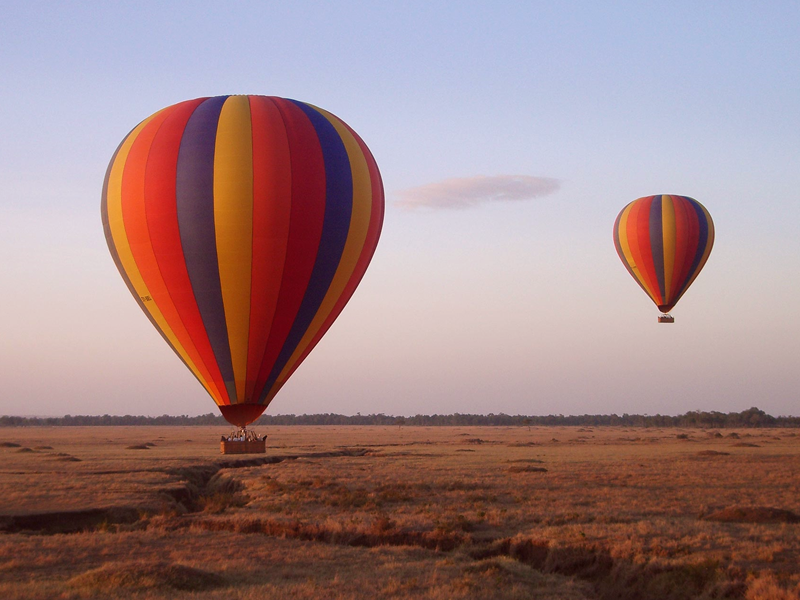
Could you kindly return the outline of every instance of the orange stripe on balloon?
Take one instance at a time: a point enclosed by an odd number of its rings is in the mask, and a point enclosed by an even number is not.
[[[170,107],[161,113],[142,130],[134,142],[127,157],[123,174],[121,203],[123,220],[131,252],[142,279],[146,284],[153,302],[159,309],[173,335],[176,348],[186,356],[190,367],[207,391],[214,397],[217,392],[215,387],[209,383],[210,379],[207,370],[201,369],[201,360],[181,320],[162,278],[154,253],[147,224],[144,196],[147,160],[152,142],[160,126],[174,107]]]
[[[186,267],[180,235],[176,202],[176,184],[177,162],[183,132],[187,122],[194,110],[204,99],[200,98],[175,105],[156,133],[148,154],[144,196],[145,208],[150,239],[157,264],[170,298],[188,335],[188,339],[182,340],[186,349],[193,348],[198,357],[197,367],[209,383],[211,394],[215,401],[227,398],[227,392],[200,314]]]
[[[615,224],[614,237],[617,247],[618,254],[624,266],[644,292],[649,295],[645,285],[644,274],[640,272],[633,255],[627,233],[630,214],[634,206],[635,202],[631,202],[620,213]]]
[[[129,151],[142,129],[163,111],[159,111],[139,124],[122,142],[109,165],[104,190],[103,206],[107,228],[107,241],[117,264],[118,269],[137,303],[158,332],[187,368],[197,377],[196,373],[183,350],[176,345],[174,336],[159,309],[151,300],[150,293],[139,272],[131,253],[124,225],[121,206],[121,192],[124,167]]]
[[[649,215],[652,196],[636,200],[630,214],[626,231],[635,264],[642,276],[643,285],[646,292],[654,302],[658,303],[658,288],[652,263],[652,254],[649,241]]]

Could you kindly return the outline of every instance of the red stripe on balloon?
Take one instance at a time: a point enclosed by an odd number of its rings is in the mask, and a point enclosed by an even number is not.
[[[250,315],[245,402],[257,401],[259,394],[255,390],[276,310],[283,277],[291,213],[291,203],[282,200],[290,197],[292,188],[291,171],[292,166],[289,143],[283,118],[275,103],[269,98],[261,96],[250,96],[253,154],[253,235]]]
[[[148,162],[153,141],[159,129],[165,120],[172,112],[172,106],[159,114],[144,127],[133,143],[125,163],[122,179],[121,194],[121,207],[124,225],[133,258],[153,302],[161,313],[177,342],[197,369],[198,373],[208,381],[208,373],[204,370],[199,356],[190,340],[162,278],[154,253],[146,216],[145,195]]]
[[[373,156],[361,138],[348,126],[344,124],[358,143],[367,163],[370,176],[372,200],[370,219],[364,245],[353,272],[331,312],[317,333],[286,376],[284,382],[288,380],[294,372],[314,348],[332,325],[349,301],[363,277],[376,249],[382,228],[385,208],[383,185],[379,170]],[[282,382],[278,382],[270,392],[268,398],[272,399],[282,386]]]
[[[641,243],[639,250],[642,254],[643,260],[651,290],[652,290],[653,298],[657,305],[662,303],[656,267],[654,262],[655,258],[653,250],[653,244],[651,224],[653,206],[656,196],[648,197],[640,211],[638,221],[638,232]],[[663,255],[661,259],[663,262]]]
[[[655,282],[655,275],[652,263],[652,253],[650,249],[649,232],[649,215],[652,196],[636,202],[632,208],[628,218],[627,227],[628,242],[637,268],[647,287],[647,292],[653,300],[657,300],[652,294],[653,289],[658,293],[658,288]]]
[[[687,233],[686,254],[684,272],[675,302],[680,298],[702,265],[695,265],[695,261],[699,246],[700,240],[700,232],[701,226],[697,212],[691,201],[685,198],[681,198],[681,202],[685,207],[685,211],[687,215]]]
[[[169,306],[171,302],[168,294],[159,279],[160,274],[153,255],[147,221],[144,195],[148,157],[153,140],[162,123],[170,113],[171,109],[165,109],[144,127],[133,143],[124,164],[121,189],[121,210],[126,234],[134,261],[153,301],[161,312],[171,329],[178,319],[174,311],[170,313]]]
[[[675,253],[673,265],[673,275],[669,297],[669,301],[674,304],[685,279],[685,274],[687,257],[686,248],[687,244],[688,222],[688,216],[686,212],[686,204],[681,197],[671,196],[674,211],[676,232],[675,239]]]
[[[294,322],[306,291],[315,262],[323,225],[326,189],[324,159],[315,129],[301,109],[288,100],[272,98],[285,123],[291,157],[291,205],[290,224],[282,282],[275,313],[254,389],[260,400],[263,396],[263,389]]]
[[[690,202],[684,198],[679,198],[678,200],[681,206],[684,219],[683,225],[684,237],[682,246],[684,254],[681,263],[680,274],[675,298],[673,302],[677,302],[688,280],[692,274],[690,271],[693,263],[698,244],[699,226],[696,213]]]

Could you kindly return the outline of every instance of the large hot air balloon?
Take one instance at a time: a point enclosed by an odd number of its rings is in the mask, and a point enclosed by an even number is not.
[[[384,194],[379,170],[367,146],[349,126],[332,114],[304,102],[274,97],[237,95],[194,99],[169,106],[139,123],[121,143],[110,162],[103,187],[102,218],[107,243],[120,274],[147,317],[208,392],[229,422],[242,428],[256,420],[339,315],[360,282],[377,246],[384,214]]]
[[[673,195],[657,195],[640,198],[630,203],[619,213],[614,226],[613,236],[618,255],[629,272],[662,312],[658,322],[672,323],[675,319],[668,314],[695,279],[707,261],[714,242],[714,227],[710,214],[700,203],[689,197]]]

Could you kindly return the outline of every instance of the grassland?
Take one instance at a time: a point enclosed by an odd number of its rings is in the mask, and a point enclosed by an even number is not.
[[[220,428],[70,428],[0,428],[0,598],[190,598],[217,599],[284,598],[549,598],[553,599],[744,598],[751,600],[792,600],[800,597],[800,431],[788,429],[739,430],[503,427],[270,427],[267,455],[241,457],[219,456]]]

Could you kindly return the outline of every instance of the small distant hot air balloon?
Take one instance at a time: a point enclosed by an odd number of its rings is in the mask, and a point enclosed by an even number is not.
[[[613,236],[618,255],[629,272],[658,307],[663,314],[659,316],[659,322],[672,323],[674,318],[667,314],[675,305],[695,279],[707,261],[714,242],[714,226],[710,214],[700,203],[689,197],[673,195],[657,195],[640,198],[630,203],[619,213],[614,226]]]
[[[362,278],[378,243],[384,215],[384,193],[378,168],[367,146],[349,126],[332,114],[304,102],[274,97],[241,95],[193,99],[170,106],[145,119],[126,136],[110,162],[103,187],[102,218],[107,243],[120,274],[147,317],[208,392],[228,421],[242,428],[256,420],[339,315]]]

